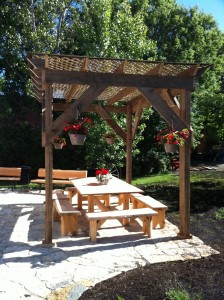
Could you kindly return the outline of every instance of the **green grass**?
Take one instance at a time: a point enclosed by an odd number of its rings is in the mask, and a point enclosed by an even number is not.
[[[187,290],[183,289],[184,290],[180,290],[176,289],[178,290],[170,290],[166,292],[166,299],[169,300],[202,300],[202,298],[200,294],[196,295],[198,294],[192,296],[189,294]]]
[[[135,178],[132,180],[132,184],[135,185],[154,185],[179,186],[179,174],[177,173],[171,173],[167,174],[163,174],[153,175],[143,177]],[[198,171],[199,172],[191,172],[190,175],[190,181],[192,184],[197,183],[207,183],[211,184],[212,183],[220,187],[220,188],[224,188],[224,172],[212,171],[206,171],[202,172]]]

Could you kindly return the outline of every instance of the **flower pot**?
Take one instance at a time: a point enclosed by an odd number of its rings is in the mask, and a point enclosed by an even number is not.
[[[101,184],[106,185],[109,183],[109,179],[106,179],[102,181]]]
[[[69,137],[72,145],[83,145],[85,141],[86,137],[86,135],[84,134],[73,134],[69,133]]]
[[[105,179],[101,181],[98,181],[100,185],[107,185],[109,183],[109,179]]]
[[[106,138],[107,143],[109,144],[113,144],[114,143],[114,139],[116,138],[112,137],[109,137],[111,138]]]
[[[168,153],[172,153],[177,152],[178,148],[178,146],[174,144],[165,143],[164,146],[166,152]]]
[[[57,149],[62,149],[64,145],[63,143],[54,143],[54,148]]]

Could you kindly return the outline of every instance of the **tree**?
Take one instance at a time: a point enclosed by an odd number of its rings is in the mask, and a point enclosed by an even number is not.
[[[194,132],[195,142],[194,147],[198,144],[202,135],[202,129],[206,129],[205,130],[209,144],[222,144],[224,140],[223,132],[224,124],[220,121],[223,115],[223,83],[221,79],[223,75],[224,63],[224,34],[217,28],[217,24],[212,16],[199,11],[198,7],[187,9],[182,6],[177,5],[176,0],[150,0],[149,3],[148,11],[145,17],[148,30],[148,38],[156,42],[157,46],[157,60],[188,62],[204,62],[212,64],[212,68],[201,77],[198,81],[197,87],[195,91],[192,95],[192,121]]]
[[[1,47],[0,51],[1,63],[1,78],[2,94],[5,96],[0,99],[5,102],[6,110],[11,115],[11,123],[5,114],[1,114],[4,126],[9,125],[12,130],[19,112],[22,117],[26,108],[31,110],[25,116],[33,115],[33,111],[39,112],[41,108],[39,104],[33,101],[29,76],[26,65],[27,65],[26,56],[28,52],[60,53],[96,56],[104,56],[137,58],[141,58],[145,52],[149,57],[151,52],[155,51],[155,45],[147,40],[146,35],[147,28],[144,24],[144,20],[141,7],[139,6],[138,10],[132,11],[132,6],[136,1],[103,0],[83,1],[70,1],[66,0],[62,1],[56,0],[34,1],[12,1],[6,0],[3,8],[0,13],[2,23],[0,31],[1,35]],[[5,129],[2,139],[7,141],[6,145],[9,144],[7,133]],[[119,143],[118,148],[123,149],[125,146]],[[94,149],[94,145],[90,144],[89,149],[92,154],[91,147]],[[102,122],[102,128],[106,128],[106,123]],[[123,153],[120,149],[115,155]],[[95,120],[101,120],[96,115]],[[89,159],[88,152],[85,159]],[[17,158],[19,162],[23,158]],[[86,163],[90,166],[90,161]],[[39,126],[38,121],[35,124]],[[7,161],[11,161],[10,157]]]

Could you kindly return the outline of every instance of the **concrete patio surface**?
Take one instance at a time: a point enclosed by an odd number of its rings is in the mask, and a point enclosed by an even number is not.
[[[88,236],[88,225],[83,215],[79,222],[79,231],[77,237],[61,236],[60,231],[60,223],[53,223],[53,247],[43,247],[42,242],[44,238],[44,213],[45,207],[44,203],[45,197],[44,192],[32,191],[22,192],[0,189],[0,235],[1,239],[0,250],[1,254],[0,263],[0,299],[5,300],[30,299],[46,299],[52,291],[73,284],[77,287],[73,291],[73,300],[78,299],[83,291],[101,281],[107,279],[125,271],[149,264],[168,261],[195,259],[219,253],[208,245],[204,244],[198,237],[193,236],[192,239],[182,240],[177,238],[178,228],[167,221],[164,229],[154,229],[150,239],[142,233],[139,225],[136,221],[132,221],[131,226],[122,227],[119,221],[115,220],[106,221],[99,231],[98,243],[91,243]],[[74,196],[73,201],[75,206],[76,200]],[[81,214],[85,213],[85,207]]]

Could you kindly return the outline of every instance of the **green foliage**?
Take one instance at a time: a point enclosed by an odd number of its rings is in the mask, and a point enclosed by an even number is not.
[[[170,290],[166,292],[166,299],[169,300],[201,300],[203,299],[201,295],[200,294],[192,296],[191,296],[187,290],[183,289],[184,290],[180,290],[176,289],[178,290]]]
[[[1,25],[0,30],[0,80],[1,98],[0,128],[3,127],[1,140],[4,145],[0,151],[2,163],[9,164],[27,161],[33,165],[43,164],[43,151],[40,141],[40,125],[36,116],[40,114],[41,106],[32,99],[31,84],[27,68],[27,53],[32,52],[56,53],[123,58],[176,61],[181,62],[200,62],[212,63],[213,68],[198,79],[196,89],[192,96],[192,125],[194,132],[194,148],[198,145],[201,138],[205,136],[209,147],[223,147],[224,142],[223,103],[224,35],[218,29],[213,17],[199,11],[197,7],[187,9],[179,5],[173,0],[124,0],[86,0],[74,1],[66,0],[24,1],[6,0],[0,12]],[[54,152],[54,164],[63,167],[69,165],[68,155],[72,156],[73,166],[81,167],[87,165],[90,169],[114,162],[120,166],[125,164],[125,145],[118,137],[113,145],[107,145],[101,134],[110,128],[96,116],[97,125],[91,132],[84,146],[78,149],[67,145],[66,149],[62,150],[66,157]],[[159,115],[150,109],[144,112],[133,149],[133,170],[135,175],[148,174],[161,171],[166,172],[169,168],[170,155],[165,154],[163,149],[156,144],[155,137],[164,124]],[[26,141],[30,140],[33,148],[32,152],[25,149],[17,152],[13,157],[14,146],[9,138],[5,126],[10,126],[9,131],[15,132],[19,136],[23,136],[22,132],[28,123],[36,125],[32,130],[26,130]],[[124,116],[113,116],[125,130],[125,121]],[[15,144],[23,149],[24,142],[19,137]],[[35,131],[34,136],[31,131]]]
[[[104,167],[110,169],[114,165],[121,167],[125,166],[126,149],[123,141],[117,134],[113,144],[109,145],[106,141],[103,135],[104,133],[109,131],[110,128],[105,121],[95,114],[92,114],[94,122],[94,126],[89,130],[88,138],[86,140],[84,150],[84,157],[88,168],[93,169]],[[119,126],[124,130],[126,130],[126,117],[121,114],[114,114],[110,116],[119,124]],[[133,144],[133,156],[138,155],[139,151],[137,147],[138,142],[142,139],[141,134],[145,126],[138,126],[139,134]]]
[[[132,6],[129,0],[122,1],[102,0],[93,0],[91,1],[80,1],[75,14],[70,17],[71,27],[65,29],[65,35],[70,34],[64,49],[62,49],[64,54],[69,48],[69,52],[75,54],[101,57],[132,58],[141,58],[145,55],[150,56],[155,53],[155,43],[146,38],[147,28],[144,22],[143,13],[145,8],[140,6],[138,10],[132,13]],[[133,1],[133,6],[135,2]]]
[[[224,220],[224,207],[221,208],[217,211],[215,213],[215,217],[216,219],[222,221],[220,220]]]

